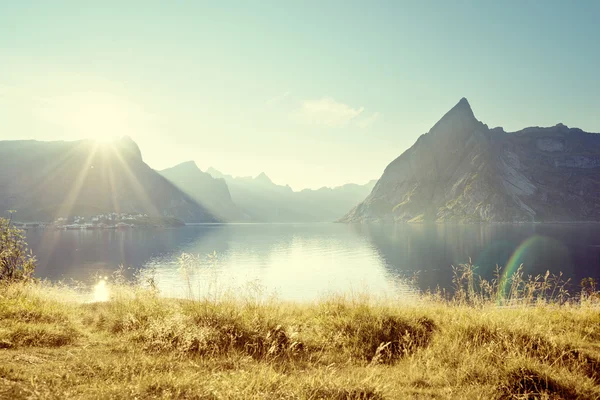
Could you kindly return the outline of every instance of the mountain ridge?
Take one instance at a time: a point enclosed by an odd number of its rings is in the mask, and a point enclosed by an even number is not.
[[[123,137],[108,143],[101,143],[88,139],[76,141],[40,141],[30,140],[0,141],[0,210],[17,209],[19,219],[51,220],[60,217],[84,216],[114,212],[141,213],[153,216],[165,216],[178,218],[188,222],[218,222],[217,218],[157,173],[144,162],[138,145],[129,137]]]
[[[263,222],[332,222],[340,218],[346,210],[366,196],[372,189],[375,183],[373,180],[364,185],[352,184],[352,183],[333,188],[307,189],[295,191],[288,185],[276,185],[264,172],[254,177],[235,177],[223,173],[210,166],[206,172],[214,177],[222,177],[227,183],[233,200],[251,220]]]
[[[293,190],[289,184],[282,185],[274,183],[266,173],[264,172],[259,173],[256,177],[248,176],[235,176],[230,174],[226,174],[215,168],[211,166],[207,168],[206,172],[215,178],[221,178],[247,180],[255,180],[260,177],[263,176],[271,183],[276,186],[290,188],[293,192],[298,193],[309,191],[317,191],[325,189],[333,190],[349,186],[364,186],[374,184],[378,179],[372,179],[362,184],[356,183],[351,182],[339,185],[333,186],[323,186],[316,188],[305,188],[298,190]]]
[[[562,221],[600,221],[600,183],[594,176],[600,167],[600,135],[587,133],[578,128],[569,128],[561,123],[549,128],[530,127],[509,134],[501,128],[489,129],[487,125],[476,119],[467,100],[463,98],[425,134],[421,135],[413,145],[389,164],[370,195],[339,220],[343,222],[539,222]]]
[[[187,161],[169,168],[159,171],[160,174],[189,196],[223,221],[226,222],[235,222],[244,221],[248,219],[232,200],[228,186],[224,178],[216,178],[201,170],[194,161]]]

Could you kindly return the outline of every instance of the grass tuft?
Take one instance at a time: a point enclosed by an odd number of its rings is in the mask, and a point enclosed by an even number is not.
[[[325,387],[310,388],[306,390],[306,398],[312,400],[382,400],[385,398],[374,389],[370,387],[364,388],[355,388],[351,389],[339,387]]]
[[[323,333],[332,347],[336,348],[351,358],[376,363],[391,363],[408,354],[428,345],[435,329],[435,323],[429,318],[424,316],[418,317],[403,314],[401,310],[396,310],[386,307],[377,310],[367,304],[350,306],[341,302],[335,305],[328,304],[323,311],[320,320],[323,327]]]
[[[544,397],[554,399],[577,399],[586,398],[581,395],[573,388],[560,382],[544,373],[528,368],[520,368],[509,372],[506,384],[502,385],[499,389],[499,399],[538,399]]]
[[[75,343],[80,334],[77,330],[70,326],[57,326],[50,324],[38,324],[34,325],[23,323],[13,323],[0,329],[0,347],[7,348],[30,347],[59,347],[69,345]]]

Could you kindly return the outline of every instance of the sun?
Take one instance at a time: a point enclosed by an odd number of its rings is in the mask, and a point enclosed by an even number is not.
[[[102,134],[96,134],[94,135],[90,135],[89,138],[97,142],[98,144],[105,145],[113,142],[119,138],[120,137],[116,135]]]
[[[78,133],[80,137],[90,139],[102,143],[112,142],[122,136],[131,134],[131,131],[139,127],[136,114],[128,103],[120,97],[110,93],[93,91],[89,92],[82,91],[65,95],[56,100],[55,108],[51,110],[51,115],[71,130]]]

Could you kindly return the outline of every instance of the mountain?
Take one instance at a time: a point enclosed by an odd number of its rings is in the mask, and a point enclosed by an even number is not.
[[[341,222],[372,222],[395,221],[401,222],[446,221],[476,222],[480,221],[513,222],[585,221],[600,221],[600,134],[589,133],[560,124],[549,128],[532,127],[508,134],[501,128],[491,128],[476,119],[467,100],[463,98],[426,133],[420,136],[414,145],[389,164],[370,195],[342,218]]]
[[[155,216],[166,216],[179,218],[187,222],[213,222],[219,219],[144,163],[139,147],[127,136],[109,143],[99,143],[92,140],[43,142],[30,140],[24,141],[0,141],[0,211],[12,209],[17,211],[15,218],[19,220],[51,220],[58,217],[86,216],[112,212],[139,213]]]
[[[342,214],[367,196],[371,192],[377,181],[373,180],[363,185],[351,183],[332,188],[324,187],[317,190],[305,189],[296,194],[299,200],[307,209],[311,210],[311,215],[320,221],[334,221],[340,218]]]
[[[323,188],[316,190],[307,189],[297,192],[293,191],[288,185],[276,185],[266,174],[262,173],[255,177],[235,177],[224,174],[211,167],[207,171],[212,177],[224,179],[227,183],[234,203],[253,221],[260,222],[330,222],[339,219],[345,211],[368,195],[374,186],[375,180],[364,185],[349,184],[334,188]]]
[[[188,161],[167,169],[158,172],[159,173],[210,211],[224,221],[241,221],[248,219],[237,206],[233,203],[227,184],[223,178],[214,178],[209,174],[201,171],[193,161]]]

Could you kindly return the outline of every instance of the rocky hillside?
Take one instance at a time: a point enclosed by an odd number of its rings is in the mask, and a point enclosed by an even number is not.
[[[166,216],[179,218],[187,222],[213,222],[219,219],[144,163],[139,148],[131,139],[125,137],[110,143],[99,143],[90,139],[72,142],[0,141],[0,210],[17,210],[15,218],[19,220],[51,220],[58,217],[85,216],[111,212],[142,213],[151,216]]]
[[[339,219],[353,205],[365,198],[373,188],[375,180],[364,185],[349,184],[333,188],[326,187],[316,190],[307,189],[297,192],[288,186],[278,185],[272,182],[266,174],[262,173],[255,177],[234,177],[230,175],[226,175],[213,168],[209,168],[206,172],[214,177],[224,179],[227,183],[233,200],[250,220],[257,222],[330,222]]]
[[[370,195],[340,220],[344,222],[371,222],[394,221],[400,222],[447,221],[473,222],[484,221],[493,222],[600,221],[600,134],[588,133],[576,128],[569,128],[561,124],[548,128],[532,127],[508,134],[501,128],[491,128],[476,119],[467,100],[463,98],[427,133],[421,136],[414,145],[389,164]]]
[[[248,219],[234,203],[225,180],[221,178],[214,178],[209,174],[200,170],[194,161],[188,161],[158,172],[174,184],[180,189],[189,195],[200,204],[224,221],[242,221]]]

